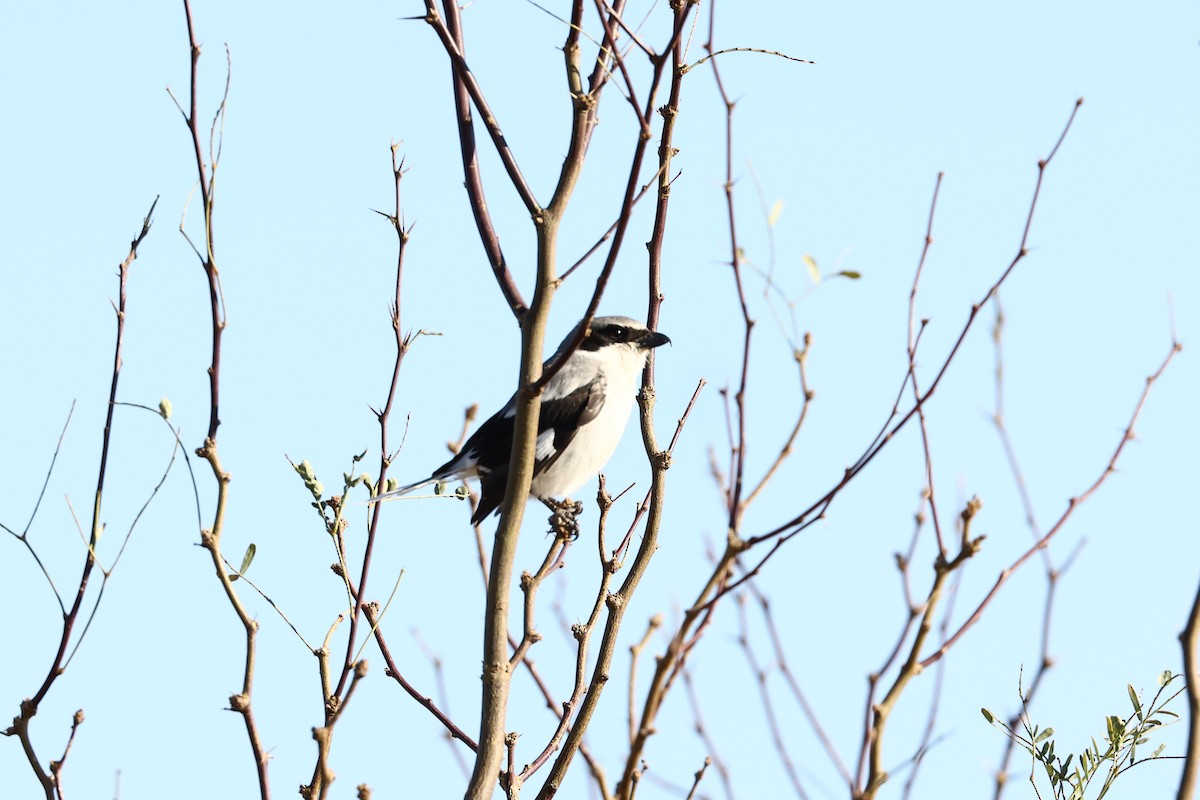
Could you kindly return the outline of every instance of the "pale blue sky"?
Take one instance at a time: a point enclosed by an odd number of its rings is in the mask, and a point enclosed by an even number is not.
[[[887,414],[904,371],[907,299],[938,171],[946,171],[917,313],[930,319],[918,361],[926,385],[968,313],[1015,253],[1040,159],[1048,153],[1079,95],[1087,99],[1047,175],[1026,259],[1003,289],[1008,420],[1042,526],[1103,470],[1145,382],[1169,349],[1171,318],[1185,349],[1153,392],[1116,475],[1078,512],[1050,549],[1057,560],[1086,543],[1059,587],[1050,674],[1034,714],[1075,751],[1127,705],[1125,683],[1151,690],[1161,669],[1181,669],[1177,641],[1200,575],[1195,516],[1200,378],[1194,346],[1200,289],[1199,11],[1194,3],[918,4],[726,3],[718,8],[718,45],[773,49],[818,62],[810,66],[743,52],[721,57],[722,78],[738,102],[735,137],[739,234],[749,260],[766,268],[769,238],[752,175],[782,212],[774,229],[775,271],[814,340],[808,376],[816,397],[795,455],[747,517],[748,535],[773,527],[819,497],[864,448]],[[392,357],[387,315],[396,237],[372,209],[391,209],[388,143],[403,139],[405,216],[416,225],[407,258],[404,325],[442,333],[420,341],[403,367],[397,422],[412,414],[406,445],[391,475],[416,480],[441,462],[470,402],[488,412],[512,393],[519,335],[487,269],[465,202],[444,55],[415,0],[330,7],[198,1],[195,10],[202,57],[201,116],[210,116],[223,86],[226,41],[234,64],[215,219],[229,321],[225,344],[222,459],[234,478],[225,547],[231,559],[257,544],[251,576],[312,642],[341,611],[332,550],[286,457],[310,460],[329,489],[361,450],[375,473],[377,429],[368,406],[383,403]],[[32,535],[60,590],[70,590],[82,557],[67,505],[90,508],[111,361],[114,272],[155,195],[156,223],[133,270],[121,399],[152,405],[169,396],[189,450],[199,445],[207,420],[208,306],[201,272],[177,228],[195,178],[185,127],[164,88],[187,95],[187,40],[180,4],[8,4],[0,22],[1,249],[5,276],[0,523],[24,526],[72,400],[78,405]],[[198,541],[191,485],[179,464],[135,532],[85,644],[33,723],[42,758],[58,757],[74,709],[88,713],[67,765],[67,791],[76,797],[109,797],[118,770],[123,798],[251,797],[256,789],[241,722],[222,707],[240,682],[241,634]],[[675,456],[660,550],[627,616],[624,647],[656,611],[676,620],[706,578],[706,549],[725,535],[707,451],[726,447],[720,389],[736,380],[740,333],[730,277],[723,200],[723,112],[704,66],[685,80],[665,259],[662,328],[675,342],[658,357],[658,429],[665,439],[699,379],[709,380]],[[906,547],[923,479],[919,440],[910,429],[832,506],[828,519],[784,548],[759,578],[787,640],[789,661],[846,761],[855,758],[866,677],[891,647],[904,611],[891,554]],[[448,501],[392,503],[376,553],[373,591],[382,601],[402,568],[405,572],[386,624],[409,678],[436,694],[433,672],[412,631],[444,660],[451,715],[476,731],[482,592],[466,511]],[[948,659],[936,746],[923,766],[915,797],[987,797],[1002,742],[977,709],[1013,710],[1019,671],[1036,665],[1044,581],[1037,559],[1013,579]],[[994,429],[990,309],[982,316],[929,408],[939,502],[948,527],[965,497],[980,495],[985,548],[966,571],[953,617],[961,621],[1031,539]],[[560,24],[530,4],[482,0],[465,9],[469,57],[533,188],[547,199],[566,143]],[[433,719],[389,682],[371,646],[372,672],[336,733],[334,797],[365,781],[382,797],[461,797],[461,772]],[[792,796],[765,729],[729,601],[690,660],[710,728],[739,798]],[[310,780],[320,706],[315,662],[266,603],[248,595],[264,628],[256,702],[277,797]],[[7,534],[0,545],[0,708],[6,720],[42,680],[57,642],[58,608],[34,562]],[[798,403],[795,373],[753,273],[746,272],[758,326],[751,379],[750,472],[758,475],[778,449]],[[565,267],[610,224],[627,165],[630,113],[611,89],[560,248]],[[124,409],[117,417],[106,504],[108,561],[170,455],[161,421]],[[569,646],[559,621],[585,617],[597,577],[589,505],[579,546],[544,590],[536,659],[564,687]],[[654,777],[685,785],[705,755],[681,687],[670,697],[646,756]],[[531,293],[532,228],[481,137],[491,205],[518,282]],[[812,798],[847,796],[775,674],[775,703]],[[602,311],[642,316],[650,204],[643,204]],[[623,649],[589,741],[612,775],[622,754],[627,658]],[[519,675],[510,727],[523,733],[518,759],[531,760],[552,729],[552,718]],[[897,766],[910,756],[933,678],[917,680],[896,713],[888,759]],[[575,323],[591,291],[594,263],[559,292],[549,337],[554,343]],[[1179,767],[1166,762],[1134,769],[1109,797],[1167,796]],[[0,740],[0,772],[20,799],[40,794],[15,740]],[[634,429],[607,470],[611,486],[648,481]],[[531,505],[517,569],[534,568],[545,550],[540,511]],[[803,254],[827,271],[857,270],[862,280],[807,283]],[[913,571],[915,592],[929,585],[928,540]],[[568,796],[592,797],[576,762]],[[695,61],[708,31],[706,9],[688,56]],[[201,500],[209,517],[214,486],[201,474]],[[1164,736],[1170,753],[1183,748],[1181,725]],[[675,796],[650,782],[638,798]],[[712,772],[703,791],[726,796]],[[1030,796],[1019,779],[1006,798]],[[195,201],[187,225],[200,235]],[[769,644],[756,626],[760,660]]]

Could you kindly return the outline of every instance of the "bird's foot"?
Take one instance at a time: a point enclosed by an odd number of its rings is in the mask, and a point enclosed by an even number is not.
[[[557,538],[567,539],[573,541],[579,537],[580,530],[577,518],[583,509],[583,503],[568,498],[561,501],[551,498],[542,498],[542,502],[553,512],[549,518],[550,532]]]

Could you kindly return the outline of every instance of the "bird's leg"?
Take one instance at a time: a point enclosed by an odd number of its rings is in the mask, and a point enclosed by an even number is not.
[[[552,513],[549,519],[550,531],[558,538],[564,538],[573,541],[578,538],[580,531],[577,516],[582,513],[583,503],[568,498],[561,501],[551,498],[540,498]]]

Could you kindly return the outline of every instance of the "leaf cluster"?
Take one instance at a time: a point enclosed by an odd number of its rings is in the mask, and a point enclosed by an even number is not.
[[[1138,748],[1146,745],[1157,730],[1178,720],[1179,715],[1167,709],[1168,705],[1186,690],[1183,686],[1169,691],[1169,686],[1182,676],[1167,670],[1158,676],[1158,689],[1147,704],[1131,684],[1126,687],[1133,711],[1125,716],[1109,715],[1105,718],[1105,733],[1100,743],[1092,736],[1091,745],[1076,755],[1072,753],[1063,758],[1057,754],[1053,727],[1042,728],[1033,723],[1027,712],[1027,694],[1021,689],[1022,712],[1019,716],[1020,730],[1003,721],[987,708],[980,709],[984,718],[1030,755],[1032,760],[1029,780],[1038,799],[1043,797],[1036,778],[1043,771],[1050,785],[1050,796],[1059,800],[1084,800],[1090,796],[1098,800],[1106,795],[1118,777],[1134,766],[1161,758],[1165,745],[1160,743],[1148,756],[1137,756]],[[1095,795],[1087,794],[1093,785],[1100,786]]]

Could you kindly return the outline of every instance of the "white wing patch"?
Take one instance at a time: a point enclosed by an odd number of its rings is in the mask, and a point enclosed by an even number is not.
[[[554,444],[555,437],[555,433],[554,429],[548,429],[539,433],[536,441],[535,458],[538,461],[546,460],[554,456],[556,452]]]

